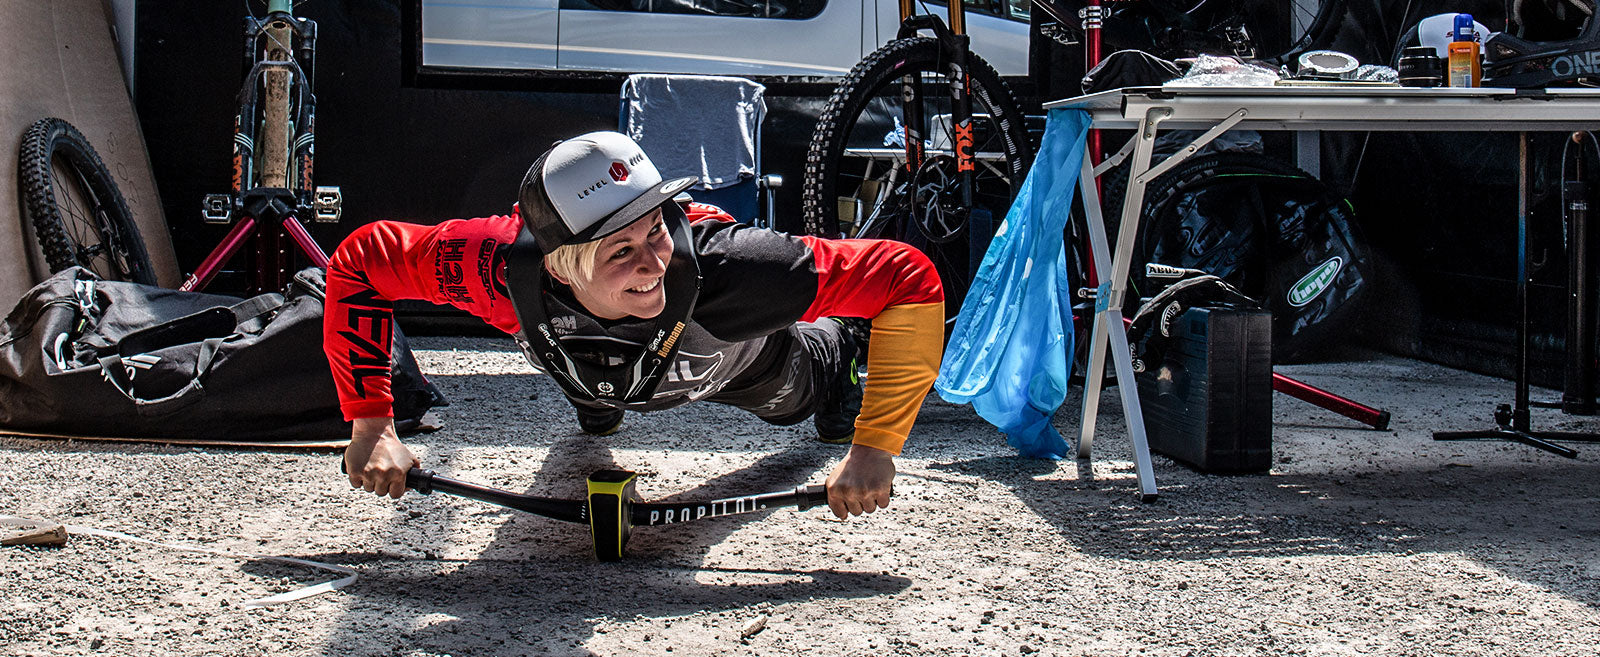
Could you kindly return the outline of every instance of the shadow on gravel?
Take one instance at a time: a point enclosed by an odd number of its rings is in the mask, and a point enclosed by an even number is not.
[[[352,596],[344,622],[326,639],[330,655],[451,654],[462,655],[589,654],[582,646],[614,619],[692,616],[675,622],[698,623],[693,615],[805,599],[852,599],[892,594],[911,586],[908,578],[874,572],[708,567],[700,565],[708,550],[743,525],[763,522],[764,513],[681,525],[635,530],[622,563],[596,563],[587,527],[507,510],[510,518],[496,529],[494,538],[476,558],[462,560],[379,555],[328,555],[334,562],[367,562],[356,585],[344,590]],[[808,446],[764,456],[747,467],[709,480],[697,488],[658,501],[697,500],[787,489],[807,482],[837,451]],[[545,495],[582,495],[584,476],[594,470],[617,467],[603,439],[580,437],[557,442],[531,476],[534,480],[525,491]],[[737,642],[744,618],[739,627],[712,628],[717,638]],[[449,526],[428,529],[440,543],[448,542]],[[798,549],[791,531],[775,549]],[[647,643],[639,648],[645,653],[658,652]]]
[[[1125,478],[1038,479],[1056,470],[1056,463],[1005,456],[931,465],[935,468],[1003,483],[1083,552],[1106,558],[1141,560],[1191,560],[1318,555],[1403,554],[1422,552],[1460,552],[1506,575],[1554,591],[1591,607],[1600,607],[1600,563],[1595,556],[1595,537],[1600,535],[1600,517],[1592,509],[1600,493],[1600,462],[1552,460],[1470,467],[1459,463],[1338,473],[1219,476],[1200,474],[1157,456],[1156,469],[1162,497],[1150,504],[1136,501],[1131,469]]]
[[[689,616],[678,623],[697,623],[696,615],[806,599],[851,599],[893,594],[910,586],[910,579],[877,573],[830,570],[769,570],[706,569],[645,561],[600,564],[578,558],[549,561],[477,561],[452,572],[436,574],[426,567],[367,568],[356,589],[347,624],[328,638],[329,654],[404,654],[408,651],[455,655],[592,654],[580,647],[609,623],[638,617],[657,618]],[[730,626],[713,629],[718,639],[737,642],[745,618]],[[659,654],[658,650],[642,650],[640,654]],[[389,643],[371,645],[386,636]],[[391,631],[375,631],[376,624]]]

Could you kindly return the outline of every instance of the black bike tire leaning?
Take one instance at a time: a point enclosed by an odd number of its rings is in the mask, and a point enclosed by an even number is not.
[[[1238,175],[1314,179],[1310,174],[1290,164],[1262,155],[1251,153],[1220,152],[1199,156],[1187,161],[1151,181],[1146,190],[1140,229],[1134,243],[1133,262],[1152,262],[1157,242],[1172,232],[1171,222],[1176,218],[1171,208],[1195,186],[1222,176]],[[1143,295],[1149,286],[1141,270],[1129,270],[1130,287]]]
[[[103,243],[119,251],[120,257],[110,258],[115,276],[106,276],[107,272],[95,272],[107,278],[155,286],[156,277],[146,248],[126,202],[106,166],[82,133],[63,119],[46,117],[35,122],[24,135],[19,153],[19,180],[25,217],[32,227],[51,273],[89,263],[81,262],[78,246],[71,237],[54,186],[55,164],[57,158],[76,175],[84,191],[93,197],[88,199],[100,224],[93,227]]]
[[[808,151],[802,191],[803,230],[806,234],[833,237],[840,234],[836,182],[847,140],[853,128],[879,90],[913,72],[944,75],[946,58],[942,55],[939,42],[927,36],[893,40],[860,61],[834,90],[818,120]],[[987,112],[1000,129],[1012,194],[1019,190],[1026,175],[1031,157],[1021,111],[1011,93],[992,66],[974,54],[969,54],[967,68],[971,77],[974,113]],[[960,272],[964,279],[958,287],[945,280],[946,314],[953,317],[959,307],[973,272]],[[1004,217],[1005,208],[1000,208],[994,220],[996,227]],[[943,270],[939,273],[943,279],[948,272]]]
[[[1262,181],[1276,179],[1290,185],[1308,184],[1325,187],[1316,177],[1291,164],[1258,154],[1225,152],[1212,154],[1186,161],[1152,182],[1133,256],[1134,262],[1150,262],[1189,267],[1201,266],[1157,255],[1158,246],[1167,238],[1176,238],[1178,245],[1187,242],[1177,224],[1183,214],[1177,210],[1192,193],[1225,177],[1236,176]],[[1258,299],[1274,312],[1273,358],[1276,363],[1301,362],[1325,350],[1330,335],[1338,335],[1334,327],[1347,324],[1359,302],[1360,295],[1344,301],[1346,309],[1323,320],[1291,330],[1290,325],[1299,325],[1294,310],[1284,305],[1283,297],[1286,290],[1275,286],[1270,274],[1276,263],[1289,252],[1274,244],[1273,227],[1256,224],[1249,227],[1248,248],[1234,273],[1223,276],[1246,294]],[[1358,227],[1352,222],[1344,224],[1351,266],[1370,274],[1368,260],[1360,254],[1365,250]],[[1149,289],[1142,271],[1130,271],[1130,282],[1142,290]]]

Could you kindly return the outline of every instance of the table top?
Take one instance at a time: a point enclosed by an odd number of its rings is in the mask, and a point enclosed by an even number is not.
[[[1161,129],[1207,129],[1242,109],[1247,113],[1236,128],[1266,130],[1487,131],[1564,131],[1600,128],[1600,88],[1573,88],[1530,91],[1498,88],[1439,88],[1334,86],[1208,87],[1167,85],[1159,87],[1130,87],[1045,103],[1044,109],[1081,109],[1090,113],[1095,128],[1135,128],[1151,109],[1171,113],[1160,124]]]

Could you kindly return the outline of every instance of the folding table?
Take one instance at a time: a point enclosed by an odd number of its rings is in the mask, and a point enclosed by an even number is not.
[[[1105,279],[1095,291],[1095,313],[1091,331],[1089,368],[1085,388],[1078,456],[1089,459],[1109,346],[1132,445],[1141,499],[1152,500],[1157,494],[1121,309],[1146,187],[1150,181],[1196,153],[1204,145],[1229,129],[1308,131],[1500,131],[1519,132],[1588,130],[1600,128],[1600,89],[1519,90],[1491,88],[1422,88],[1355,86],[1192,87],[1169,85],[1160,87],[1130,87],[1046,103],[1045,110],[1083,110],[1090,115],[1092,129],[1134,129],[1135,135],[1115,154],[1096,167],[1085,157],[1079,185],[1085,208],[1094,263]],[[1126,160],[1130,168],[1115,251],[1109,251],[1094,178]],[[1158,129],[1204,130],[1195,140],[1158,164],[1150,164]],[[1525,165],[1519,191],[1519,220],[1525,227],[1528,198]],[[1526,138],[1520,149],[1526,159]]]

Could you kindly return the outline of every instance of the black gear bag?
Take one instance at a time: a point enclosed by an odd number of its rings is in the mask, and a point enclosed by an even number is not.
[[[1144,211],[1144,221],[1134,260],[1205,271],[1220,277],[1248,296],[1262,300],[1273,315],[1273,362],[1288,363],[1305,361],[1342,340],[1364,303],[1372,266],[1350,204],[1321,181],[1298,169],[1263,156],[1237,153],[1217,153],[1184,162],[1151,183]],[[1150,290],[1156,285],[1136,274],[1133,281],[1137,290]]]
[[[268,293],[245,299],[103,280],[76,266],[59,273],[27,292],[0,326],[0,430],[70,436],[262,442],[335,441],[349,438],[349,425],[343,421],[322,343],[323,271],[313,268],[297,273],[286,294]],[[430,407],[444,405],[443,397],[421,374],[399,330],[393,332],[395,418],[402,425],[418,420]]]

